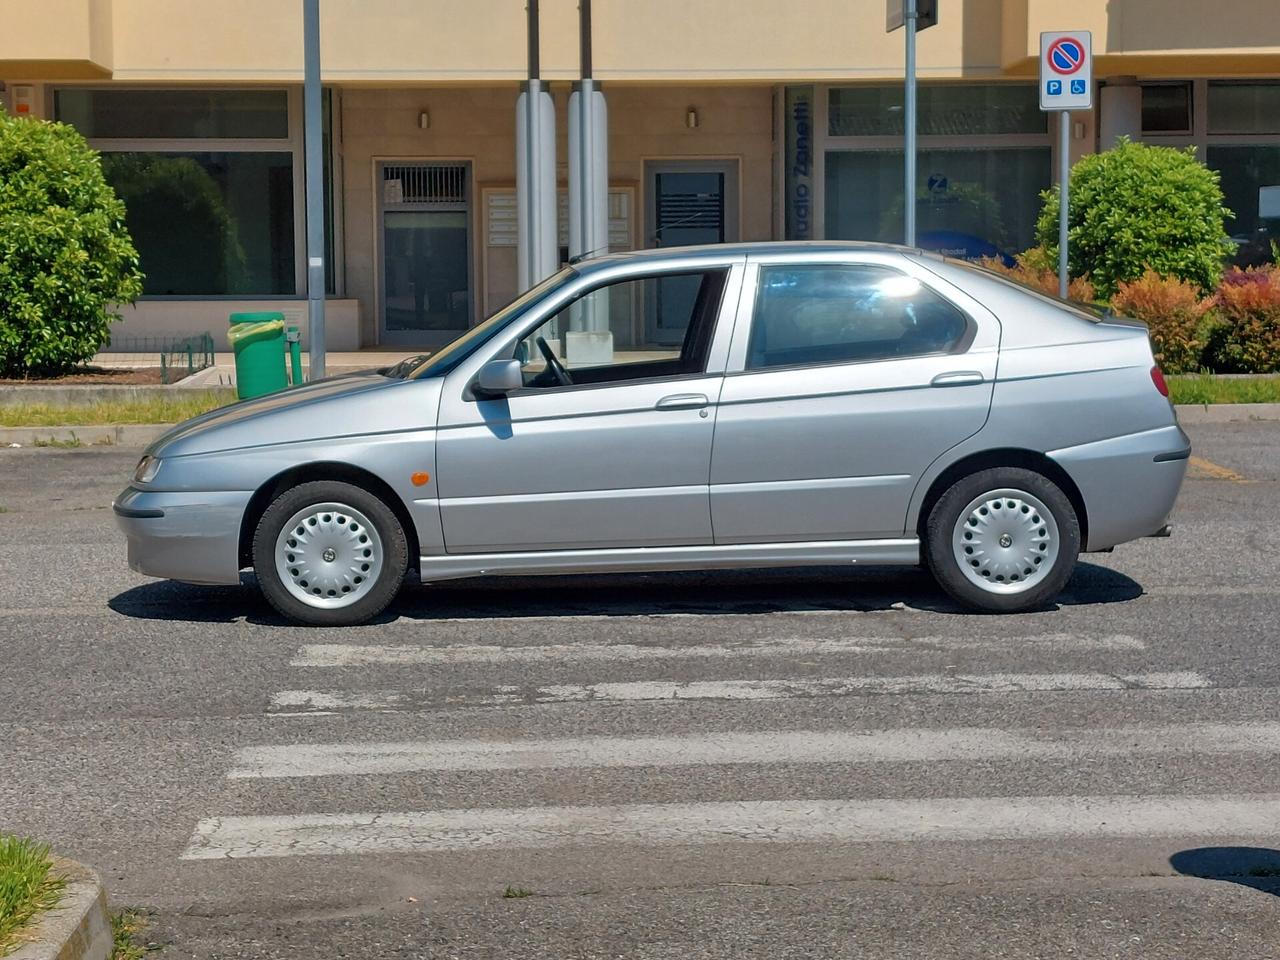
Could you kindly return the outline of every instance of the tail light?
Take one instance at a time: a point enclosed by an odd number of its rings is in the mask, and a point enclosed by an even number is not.
[[[1168,399],[1169,396],[1169,390],[1162,372],[1159,366],[1156,365],[1151,368],[1150,375],[1154,385],[1161,395]]]

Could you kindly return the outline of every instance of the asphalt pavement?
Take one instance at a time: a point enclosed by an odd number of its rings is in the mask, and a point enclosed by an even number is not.
[[[1272,958],[1280,956],[1280,538],[1280,422],[1191,426],[1196,458],[1174,518],[1174,535],[1084,557],[1056,610],[1006,618],[959,612],[920,571],[843,569],[459,582],[407,589],[379,624],[345,631],[284,626],[251,588],[199,588],[149,580],[130,572],[108,506],[137,461],[136,449],[0,450],[0,829],[35,834],[102,872],[114,904],[151,909],[162,958],[655,958],[1013,957]]]

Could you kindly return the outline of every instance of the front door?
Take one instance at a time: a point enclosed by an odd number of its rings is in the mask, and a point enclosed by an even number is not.
[[[406,163],[378,163],[381,246],[381,343],[423,347],[438,346],[456,338],[471,322],[470,219],[470,171],[467,163]]]
[[[668,247],[727,242],[738,240],[737,189],[737,165],[735,161],[663,161],[646,163],[647,194],[648,198],[647,235],[651,247]],[[659,345],[678,343],[683,334],[682,318],[687,317],[690,304],[698,290],[688,278],[671,278],[661,284],[646,313],[646,330],[649,343]]]
[[[499,398],[473,399],[469,392],[476,370],[464,365],[446,381],[437,436],[437,477],[446,550],[453,554],[711,544],[712,536],[708,487],[715,403],[721,389],[727,337],[717,353],[712,343],[720,316],[736,307],[737,297],[726,290],[740,279],[741,268],[727,264],[687,268],[679,274],[698,289],[684,317],[685,335],[679,345],[662,352],[599,347],[578,360],[563,347],[577,312],[607,318],[610,327],[628,330],[671,274],[636,277],[596,286],[552,315],[538,318],[476,360],[525,357],[524,387]]]

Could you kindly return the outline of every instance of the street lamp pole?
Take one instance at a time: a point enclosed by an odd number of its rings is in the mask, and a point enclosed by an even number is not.
[[[916,210],[917,112],[916,44],[918,12],[918,0],[905,0],[903,14],[905,29],[905,87],[904,120],[905,127],[904,162],[904,243],[911,248],[916,245]]]
[[[325,333],[325,247],[323,177],[322,97],[320,62],[320,33],[319,0],[303,0],[304,24],[304,141],[307,269],[306,274],[310,357],[309,380],[325,377],[326,354]]]

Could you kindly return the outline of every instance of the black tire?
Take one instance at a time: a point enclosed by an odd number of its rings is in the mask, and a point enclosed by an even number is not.
[[[339,481],[315,481],[302,484],[283,493],[266,509],[256,528],[252,550],[254,568],[261,591],[272,606],[285,617],[300,624],[315,626],[349,626],[367,622],[382,612],[396,596],[403,582],[408,564],[408,547],[406,535],[395,513],[379,498],[361,487]],[[330,608],[312,606],[295,596],[282,579],[275,562],[275,549],[285,525],[300,511],[309,506],[327,503],[344,504],[363,514],[374,528],[382,546],[382,561],[376,577],[356,600],[345,606]]]
[[[965,606],[982,612],[1011,613],[1043,608],[1055,599],[1071,576],[1081,548],[1081,534],[1077,514],[1070,500],[1057,485],[1043,475],[1028,469],[1009,467],[982,470],[958,480],[944,493],[931,510],[926,523],[924,550],[928,567],[940,586],[953,598]],[[1001,490],[1023,491],[1038,499],[1049,511],[1057,528],[1057,552],[1048,569],[1034,571],[1035,584],[1016,593],[999,593],[993,581],[990,587],[979,586],[964,569],[953,548],[953,538],[962,515],[978,497]],[[1013,584],[1001,584],[1012,590]]]

